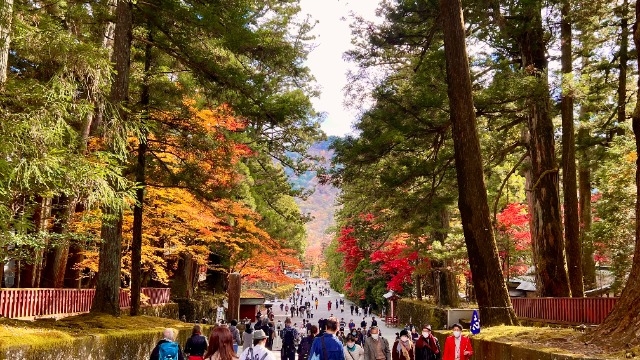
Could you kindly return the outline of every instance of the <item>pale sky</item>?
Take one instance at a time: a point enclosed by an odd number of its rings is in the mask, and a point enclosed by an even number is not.
[[[375,19],[375,11],[378,5],[379,0],[300,0],[301,14],[311,14],[313,19],[319,21],[312,32],[316,37],[315,43],[316,47],[308,57],[307,64],[321,89],[321,96],[312,100],[316,111],[326,113],[322,128],[328,135],[336,135],[341,136],[351,132],[351,126],[357,116],[356,112],[345,108],[343,88],[346,84],[346,72],[355,66],[343,60],[343,53],[351,48],[351,34],[349,25],[352,21],[351,12],[370,20]]]

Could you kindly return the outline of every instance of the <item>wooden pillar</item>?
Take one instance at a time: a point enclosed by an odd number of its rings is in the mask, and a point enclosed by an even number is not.
[[[229,276],[228,288],[227,292],[228,298],[227,321],[231,321],[233,319],[239,320],[240,297],[241,289],[241,277],[239,273],[230,273]]]

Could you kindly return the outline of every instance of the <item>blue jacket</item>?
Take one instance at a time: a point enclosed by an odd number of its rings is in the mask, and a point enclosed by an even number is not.
[[[309,360],[345,360],[343,346],[336,336],[331,334],[326,333],[321,336],[319,336],[314,340],[309,356]]]

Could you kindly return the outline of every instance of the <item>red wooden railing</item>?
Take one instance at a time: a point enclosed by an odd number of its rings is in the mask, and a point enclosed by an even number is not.
[[[89,312],[95,293],[95,289],[56,289],[21,288],[17,289],[4,289],[0,290],[0,316],[10,318],[24,318]],[[155,305],[168,303],[170,298],[170,288],[144,288],[140,291],[148,298],[148,304]],[[119,296],[120,307],[125,308],[130,307],[131,303],[130,294],[128,290],[121,289]]]
[[[548,322],[581,325],[579,324],[592,325],[601,324],[613,308],[618,298],[604,298],[513,298],[511,299],[515,312],[517,316],[524,319]]]

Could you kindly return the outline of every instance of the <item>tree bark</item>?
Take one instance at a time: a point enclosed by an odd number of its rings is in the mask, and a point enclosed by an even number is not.
[[[14,0],[0,0],[0,90],[4,89],[7,80],[8,70],[8,58],[10,47],[10,39],[13,11],[13,4]]]
[[[139,314],[140,306],[140,295],[142,284],[142,271],[141,267],[143,224],[143,210],[145,190],[145,175],[147,144],[146,133],[143,133],[139,140],[136,169],[136,182],[139,187],[136,191],[136,204],[133,211],[133,224],[131,254],[131,302],[130,315],[135,316]],[[148,107],[150,103],[150,71],[152,58],[151,47],[152,40],[151,29],[148,29],[149,33],[148,38],[149,42],[146,45],[145,50],[144,81],[141,94],[141,104],[144,108],[146,116],[150,116]]]
[[[582,248],[580,240],[578,209],[576,165],[575,149],[574,112],[572,38],[572,23],[570,19],[571,5],[569,0],[563,0],[561,10],[561,65],[563,77],[563,82],[561,109],[562,119],[562,155],[564,212],[565,247],[571,293],[573,297],[584,297],[582,262]]]
[[[119,302],[119,295],[121,268],[122,236],[122,222],[123,216],[122,207],[104,206],[103,211],[103,217],[101,229],[101,236],[102,242],[100,248],[99,269],[97,277],[96,292],[91,312],[101,312],[119,316],[120,311]],[[125,108],[128,99],[130,62],[133,22],[131,1],[125,0],[119,0],[116,9],[116,20],[114,40],[113,59],[115,71],[111,88],[110,98],[112,105],[118,108],[118,114],[123,122],[127,121],[127,112]]]
[[[60,288],[64,286],[64,278],[66,269],[66,265],[69,253],[69,242],[63,239],[48,251],[46,257],[46,261],[41,282],[41,286],[47,288]],[[67,227],[75,207],[75,201],[66,195],[58,196],[53,207],[53,214],[54,220],[51,233],[59,235],[64,235],[67,231]]]
[[[629,35],[628,20],[628,11],[629,7],[628,0],[624,0],[622,5],[620,14],[621,20],[621,37],[619,55],[619,75],[618,88],[617,111],[617,123],[616,129],[620,129],[626,121],[627,85],[628,52],[628,39]]]
[[[625,287],[613,310],[601,325],[591,335],[591,341],[610,346],[626,346],[630,348],[640,344],[640,338],[637,334],[637,330],[640,326],[640,313],[637,308],[640,303],[640,258],[640,157],[637,157],[636,164],[636,189],[637,187],[635,214],[635,248],[631,270]],[[640,153],[640,92],[636,94],[636,105],[632,117],[632,125],[634,133],[637,153]],[[636,48],[640,48],[640,2],[636,2],[635,11],[636,21],[633,27],[634,41]],[[640,78],[638,78],[638,88],[640,91]],[[637,62],[640,66],[640,57]]]
[[[499,256],[492,228],[482,165],[480,146],[477,131],[468,58],[462,9],[460,0],[440,0],[444,38],[449,104],[452,124],[456,167],[459,195],[459,207],[472,275],[473,282],[483,325],[518,324],[502,275]]]
[[[229,276],[229,281],[227,293],[228,297],[227,321],[230,321],[234,319],[239,319],[240,295],[242,287],[241,282],[241,277],[239,273],[230,273]]]
[[[580,234],[582,247],[583,279],[585,289],[590,290],[596,288],[596,272],[594,256],[595,249],[593,244],[593,240],[590,233],[592,221],[591,193],[592,189],[591,182],[591,170],[587,152],[585,151],[582,155],[579,164],[578,174],[579,180],[579,198],[580,220],[581,230]],[[589,137],[588,129],[582,126],[578,132],[578,138],[580,142]]]
[[[193,255],[187,252],[180,255],[174,276],[170,283],[171,285],[171,296],[179,298],[191,298],[194,292],[195,278],[198,268],[196,263],[193,259]]]
[[[549,87],[546,77],[547,65],[546,48],[542,23],[540,0],[524,5],[521,23],[523,28],[518,38],[522,55],[523,69],[530,76],[536,79],[538,86],[536,90],[527,101],[530,142],[529,147],[533,180],[532,192],[533,202],[533,218],[532,239],[535,244],[536,268],[541,287],[538,292],[544,297],[565,297],[571,294],[566,270],[558,185],[558,170],[555,157],[554,128],[550,113],[550,98]]]

